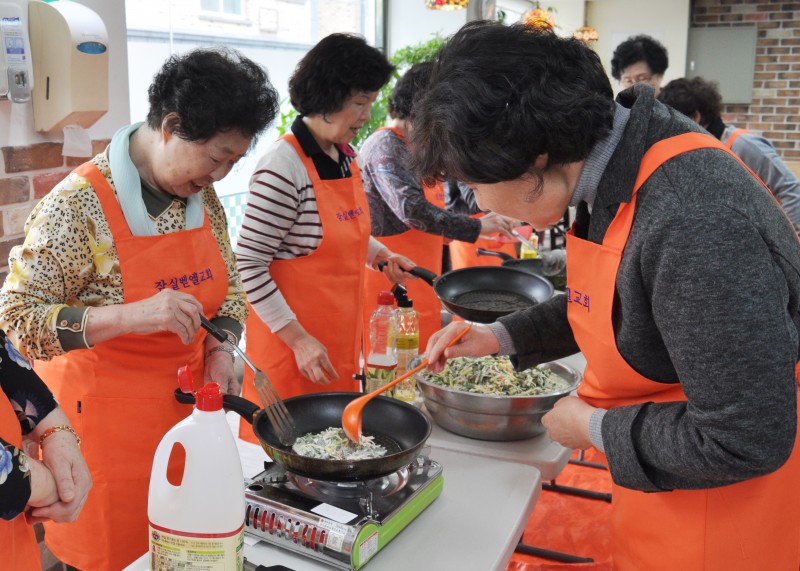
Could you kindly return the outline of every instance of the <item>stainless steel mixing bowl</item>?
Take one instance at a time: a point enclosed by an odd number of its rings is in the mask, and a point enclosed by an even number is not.
[[[426,408],[435,422],[447,430],[460,435],[480,440],[501,441],[521,440],[534,437],[547,432],[541,423],[542,416],[553,408],[556,401],[570,394],[581,382],[582,374],[572,367],[558,362],[550,362],[541,365],[569,382],[568,388],[556,393],[528,396],[486,395],[454,390],[425,380],[425,369],[415,375]],[[409,369],[418,364],[423,357],[418,357],[409,364]]]

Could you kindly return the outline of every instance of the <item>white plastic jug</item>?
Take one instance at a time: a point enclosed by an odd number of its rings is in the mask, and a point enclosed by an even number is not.
[[[179,569],[227,570],[243,570],[243,535],[245,508],[243,472],[236,444],[222,408],[222,395],[218,383],[209,383],[195,393],[196,403],[192,415],[177,424],[164,436],[155,453],[149,488],[148,508],[151,567],[153,571]],[[178,444],[185,448],[185,467],[180,486],[172,485],[167,478],[167,466],[173,447]]]

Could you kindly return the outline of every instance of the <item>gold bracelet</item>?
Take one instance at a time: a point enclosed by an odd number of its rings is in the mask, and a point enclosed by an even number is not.
[[[81,442],[81,439],[72,427],[67,425],[59,425],[46,429],[41,436],[39,442],[40,446],[42,446],[46,438],[60,431],[66,431],[72,433],[75,437],[79,446]]]

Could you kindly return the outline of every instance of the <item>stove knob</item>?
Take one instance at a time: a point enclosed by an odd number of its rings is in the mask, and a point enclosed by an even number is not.
[[[261,515],[260,524],[261,531],[264,532],[266,531],[266,523],[267,517],[270,513],[265,509]]]
[[[308,525],[304,525],[301,534],[301,545],[306,546],[307,546],[307,539],[308,541],[307,533],[309,528]]]
[[[251,509],[252,511],[252,506],[251,504],[247,504],[246,509],[244,521],[245,526],[249,526],[250,517]]]

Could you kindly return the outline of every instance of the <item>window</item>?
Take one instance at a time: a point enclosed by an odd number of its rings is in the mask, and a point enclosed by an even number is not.
[[[242,15],[242,0],[200,0],[202,11],[214,12],[233,15]]]
[[[322,38],[334,32],[347,32],[362,35],[373,46],[383,41],[383,0],[138,0],[125,2],[129,60],[128,67],[132,121],[141,121],[146,117],[148,108],[147,89],[154,75],[168,56],[198,47],[223,45],[237,50],[267,68],[271,83],[278,89],[284,110],[290,109],[287,96],[289,78],[301,57]],[[222,181],[215,184],[218,194],[224,196],[245,192],[258,159],[279,135],[274,125],[259,138],[257,144]]]

